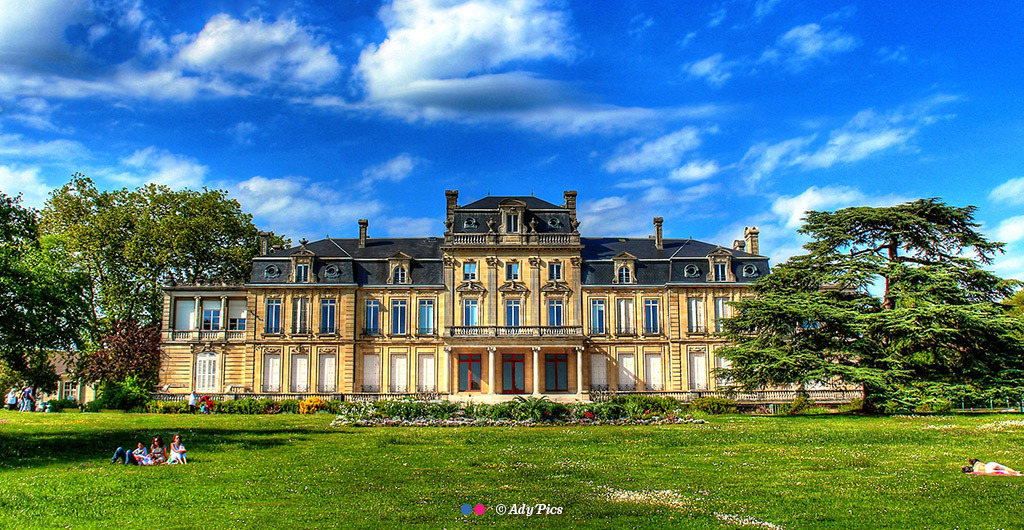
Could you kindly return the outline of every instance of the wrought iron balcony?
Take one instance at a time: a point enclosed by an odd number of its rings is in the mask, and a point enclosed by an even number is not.
[[[449,337],[582,337],[583,333],[582,326],[451,326],[447,328]]]

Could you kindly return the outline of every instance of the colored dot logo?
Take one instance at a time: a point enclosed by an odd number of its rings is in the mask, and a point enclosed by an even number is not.
[[[486,507],[482,504],[479,503],[474,506],[467,503],[461,506],[461,513],[466,516],[473,514],[479,515],[483,515],[486,511]]]

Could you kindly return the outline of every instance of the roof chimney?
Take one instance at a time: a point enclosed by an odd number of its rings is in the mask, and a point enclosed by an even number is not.
[[[663,217],[654,217],[653,222],[655,229],[655,249],[664,249],[663,240]]]
[[[573,190],[568,190],[563,192],[564,202],[565,200],[564,208],[571,210],[571,216],[575,218],[576,203],[577,191]]]
[[[258,231],[258,250],[260,256],[264,256],[268,254],[269,239],[271,235],[271,232],[262,231]]]
[[[445,190],[446,202],[446,209],[447,211],[446,218],[451,216],[454,209],[458,207],[457,203],[459,194],[458,190]]]
[[[746,251],[751,254],[759,255],[759,229],[756,227],[745,227],[744,231],[744,235]]]
[[[733,245],[733,250],[744,251],[745,247],[745,240],[741,239],[735,239]]]
[[[365,248],[367,239],[368,219],[358,219],[359,229],[359,248]]]

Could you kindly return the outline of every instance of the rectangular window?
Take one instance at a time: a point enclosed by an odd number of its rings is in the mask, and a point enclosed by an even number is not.
[[[518,281],[520,278],[519,267],[519,263],[507,263],[506,266],[506,281]]]
[[[292,392],[303,393],[309,391],[309,360],[308,355],[303,354],[299,355],[293,355],[291,358],[291,378],[290,387]]]
[[[269,334],[279,334],[281,331],[281,299],[268,299],[266,302],[266,325],[265,332]]]
[[[604,391],[608,390],[607,358],[604,354],[596,353],[590,355],[591,361],[591,368],[590,389],[593,391]]]
[[[293,299],[293,309],[292,332],[296,334],[302,334],[309,333],[309,300],[304,298]]]
[[[78,382],[65,382],[60,395],[62,399],[67,399],[75,401],[78,401]]]
[[[329,300],[321,300],[320,325],[320,333],[325,334],[331,334],[335,333],[336,325],[336,300],[331,299]]]
[[[518,220],[518,214],[506,214],[506,233],[519,233]]]
[[[177,299],[175,302],[175,330],[191,330],[196,329],[196,316],[195,314],[196,304],[194,299]]]
[[[393,300],[391,307],[391,335],[407,335],[407,300]]]
[[[418,313],[418,335],[432,335],[435,333],[434,328],[434,300],[430,299],[421,299],[418,303],[419,308]]]
[[[367,300],[366,305],[365,325],[364,332],[365,335],[380,335],[380,302],[376,300]]]
[[[714,265],[715,277],[715,281],[722,282],[727,281],[727,265],[724,263],[717,263]]]
[[[568,392],[568,354],[545,354],[545,387],[547,392]]]
[[[463,264],[463,281],[477,281],[477,264],[474,262],[468,262]]]
[[[281,392],[281,359],[280,354],[268,354],[264,356],[264,373],[263,386],[264,392]]]
[[[508,326],[516,327],[520,326],[521,306],[520,300],[506,300],[506,314],[505,325]]]
[[[375,393],[380,391],[380,359],[379,355],[373,354],[365,354],[363,357],[363,368],[362,391],[369,393]]]
[[[562,266],[560,262],[553,262],[549,264],[549,281],[558,281],[562,280]]]
[[[464,311],[463,326],[478,326],[478,300],[463,300]]]
[[[458,380],[458,388],[460,392],[473,391],[478,391],[482,388],[480,387],[481,375],[481,354],[473,354],[465,355],[459,355],[458,362],[459,373]]]
[[[246,316],[247,312],[246,308],[247,302],[244,300],[230,300],[228,304],[228,330],[237,331],[241,331],[246,329]]]
[[[653,335],[660,333],[659,308],[659,300],[655,299],[648,299],[644,301],[644,334]]]
[[[525,393],[525,354],[504,354],[502,357],[502,392],[506,394],[520,394]]]
[[[616,305],[617,333],[621,335],[631,335],[635,333],[634,322],[635,324],[635,317],[633,299],[616,299]]]
[[[602,299],[591,299],[591,334],[600,335],[606,334],[606,302]]]
[[[309,264],[298,264],[296,267],[295,279],[296,283],[304,283],[308,282],[309,272]]]
[[[563,315],[563,300],[548,300],[548,326],[564,326]]]
[[[319,356],[318,377],[318,388],[319,392],[329,393],[337,391],[336,380],[336,356],[332,354],[322,354]]]
[[[203,309],[203,330],[220,330],[220,315],[221,313],[219,309]]]
[[[703,333],[706,331],[705,322],[705,317],[704,302],[702,298],[693,297],[688,299],[688,329],[690,333]]]
[[[715,332],[720,333],[724,331],[723,324],[723,320],[728,317],[728,307],[727,303],[730,299],[723,297],[719,298],[715,298],[714,302],[715,320]]]

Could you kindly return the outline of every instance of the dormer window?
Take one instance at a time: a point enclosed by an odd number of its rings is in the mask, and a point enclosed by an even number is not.
[[[411,257],[399,251],[388,259],[391,274],[387,279],[387,283],[400,285],[409,283],[409,274],[411,263]]]
[[[551,228],[555,228],[556,229],[561,227],[562,225],[561,221],[556,217],[552,217],[548,222],[548,226]]]
[[[403,284],[407,283],[407,273],[405,267],[401,266],[396,266],[393,271],[392,282],[394,284]]]
[[[477,221],[474,217],[469,217],[465,219],[464,224],[464,228],[476,228],[479,226]]]
[[[506,233],[519,233],[519,215],[516,213],[506,213],[505,218],[505,227]]]
[[[304,283],[308,282],[309,274],[309,264],[297,264],[295,272],[295,283]]]
[[[632,277],[631,272],[628,266],[624,265],[618,268],[617,275],[618,283],[623,284],[627,284],[632,283]]]
[[[714,263],[714,281],[721,282],[728,281],[727,272],[727,263]]]

